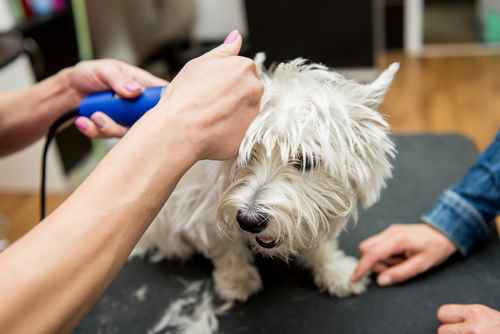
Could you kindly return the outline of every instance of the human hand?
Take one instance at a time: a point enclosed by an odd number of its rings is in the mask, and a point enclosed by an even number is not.
[[[442,325],[438,328],[438,334],[495,334],[500,333],[500,312],[497,311],[482,305],[453,305],[451,304],[440,307],[437,316]]]
[[[155,109],[161,113],[169,113],[174,120],[179,134],[185,142],[189,142],[196,160],[208,159],[217,160],[224,160],[233,158],[237,155],[238,149],[246,130],[258,112],[263,91],[263,86],[257,75],[255,63],[249,58],[238,56],[242,43],[242,37],[237,31],[233,31],[226,39],[225,43],[204,55],[189,62],[184,67],[169,85],[168,89]]]
[[[76,105],[84,97],[90,93],[108,90],[113,90],[119,95],[124,98],[134,98],[141,94],[144,88],[154,86],[162,86],[167,84],[165,80],[160,79],[141,69],[117,60],[97,60],[93,61],[83,61],[74,67],[61,72],[65,78],[68,86],[76,98]],[[102,112],[95,112],[90,119],[85,117],[78,117],[74,123],[81,132],[91,138],[102,137],[122,137],[128,129],[118,124]]]
[[[456,247],[447,237],[437,230],[425,224],[415,224],[411,225],[393,225],[382,232],[371,237],[362,242],[359,248],[362,255],[357,268],[353,274],[352,281],[357,281],[372,271],[376,272],[378,275],[377,281],[380,286],[386,286],[405,281],[443,262],[456,251]]]

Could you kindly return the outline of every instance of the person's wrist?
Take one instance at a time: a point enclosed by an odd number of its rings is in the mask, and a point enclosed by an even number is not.
[[[191,129],[186,119],[183,115],[186,111],[180,106],[167,103],[163,103],[155,107],[143,117],[145,122],[151,123],[151,135],[156,132],[163,142],[167,144],[168,148],[165,154],[170,157],[174,156],[179,159],[182,164],[189,168],[201,159],[202,153],[200,142],[197,138],[198,134]]]
[[[439,244],[443,253],[448,256],[456,252],[457,248],[455,244],[441,231],[432,225],[424,222],[423,226],[425,226],[425,227],[433,237],[435,241]]]

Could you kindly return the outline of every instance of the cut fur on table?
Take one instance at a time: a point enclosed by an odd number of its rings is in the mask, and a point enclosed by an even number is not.
[[[277,65],[270,72],[263,68],[264,57],[261,53],[256,58],[257,68],[265,88],[261,103],[260,112],[247,131],[236,160],[227,162],[203,161],[198,163],[184,176],[166,204],[135,248],[133,255],[143,255],[151,250],[156,249],[156,259],[174,257],[184,259],[199,251],[214,263],[213,275],[217,294],[223,299],[244,301],[262,288],[260,276],[253,263],[253,252],[286,260],[291,256],[297,257],[300,263],[312,270],[315,282],[320,289],[339,297],[363,293],[368,283],[367,278],[353,284],[350,279],[358,260],[344,254],[338,247],[336,239],[350,219],[356,222],[359,203],[365,208],[374,205],[392,172],[391,160],[395,154],[395,148],[388,135],[388,124],[377,110],[399,66],[394,63],[372,83],[364,85],[351,81],[321,65],[299,59]]]
[[[217,333],[219,326],[217,316],[225,313],[231,308],[232,303],[228,302],[220,306],[214,305],[214,297],[209,282],[199,281],[187,283],[182,297],[171,303],[164,313],[162,317],[154,327],[147,334],[157,334],[170,330],[180,334],[213,334]]]

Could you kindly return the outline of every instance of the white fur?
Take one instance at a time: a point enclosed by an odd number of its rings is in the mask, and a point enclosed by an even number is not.
[[[398,64],[392,64],[374,83],[363,85],[349,80],[321,65],[308,63],[302,59],[280,64],[272,71],[266,72],[263,67],[264,55],[257,55],[256,62],[265,87],[260,113],[250,126],[240,147],[238,160],[229,162],[202,161],[198,163],[185,175],[167,203],[134,250],[134,254],[142,254],[157,248],[157,256],[186,258],[195,252],[200,252],[213,261],[216,290],[222,298],[230,300],[245,300],[262,287],[260,276],[253,264],[253,252],[286,260],[293,256],[313,271],[315,281],[318,287],[340,297],[362,293],[368,283],[367,279],[355,284],[349,282],[357,260],[347,256],[337,247],[336,238],[350,219],[356,220],[358,202],[366,208],[374,204],[391,173],[390,159],[395,155],[395,148],[388,135],[388,124],[377,110],[398,68]],[[239,210],[269,217],[268,227],[257,235],[243,231],[235,220]],[[256,239],[275,242],[279,245],[270,249],[261,247]],[[315,168],[305,171],[307,162]]]
[[[216,306],[214,302],[214,297],[212,292],[203,281],[197,281],[187,284],[182,297],[173,302],[164,312],[162,317],[147,334],[153,334],[169,332],[175,329],[175,333],[184,334],[210,334],[217,333],[219,325],[217,316],[222,315],[228,311],[232,306],[232,302],[227,302],[220,306]]]

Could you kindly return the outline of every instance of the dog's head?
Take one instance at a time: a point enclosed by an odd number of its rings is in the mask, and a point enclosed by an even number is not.
[[[391,176],[391,159],[394,155],[394,146],[387,134],[388,124],[377,110],[398,68],[398,64],[392,64],[374,83],[363,85],[349,80],[321,65],[308,64],[303,58],[279,65],[267,74],[262,68],[263,56],[257,56],[256,60],[265,88],[260,112],[249,128],[240,147],[238,160],[233,163],[230,173],[230,182],[219,207],[219,229],[227,234],[238,233],[247,237],[251,245],[256,251],[272,256],[288,257],[301,249],[314,246],[322,238],[329,237],[341,230],[350,217],[356,218],[358,200],[366,208],[376,202],[387,178]]]

